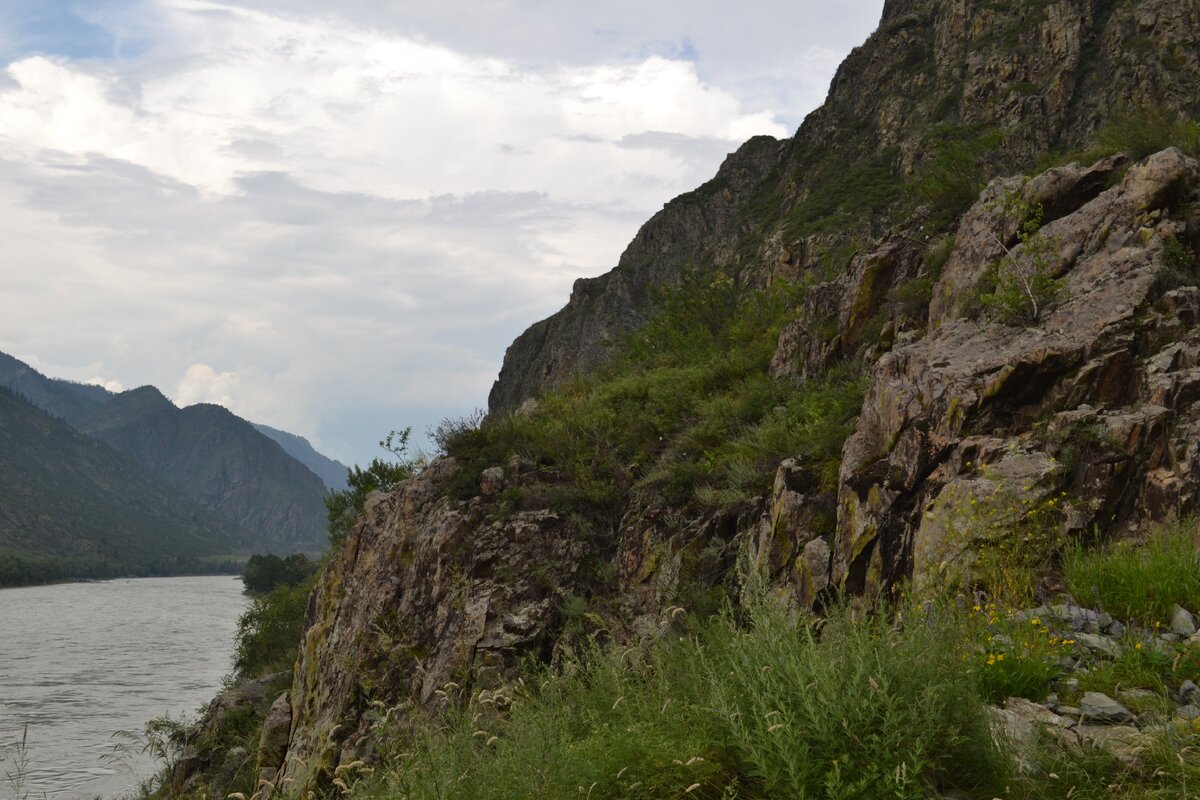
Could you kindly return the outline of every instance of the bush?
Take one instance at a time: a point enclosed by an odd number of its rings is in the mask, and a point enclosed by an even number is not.
[[[1192,157],[1200,158],[1200,122],[1156,106],[1141,106],[1126,108],[1112,115],[1096,137],[1102,152],[1108,154],[1122,152],[1127,154],[1136,161],[1174,145]]]
[[[412,428],[406,428],[400,431],[392,431],[379,445],[392,454],[396,460],[387,462],[376,457],[365,470],[357,466],[350,468],[347,478],[348,489],[331,492],[325,500],[328,516],[330,546],[337,546],[349,531],[363,511],[366,499],[374,491],[389,491],[398,483],[413,476],[419,467],[419,462],[406,454]]]
[[[237,679],[253,678],[274,672],[290,670],[294,664],[302,632],[307,602],[316,580],[315,574],[296,586],[280,585],[265,595],[255,598],[248,609],[240,618],[235,636],[234,675]]]
[[[319,564],[302,554],[294,554],[284,558],[271,554],[251,556],[243,569],[242,578],[246,591],[252,594],[265,594],[280,586],[296,586],[305,580],[319,569]]]
[[[1065,291],[1064,281],[1054,278],[1052,273],[1059,258],[1059,244],[1057,240],[1044,234],[1041,229],[1044,210],[1040,204],[1032,205],[1023,200],[1017,191],[1009,195],[1004,202],[1007,209],[1021,221],[1018,231],[1019,248],[1009,249],[1005,246],[1005,256],[989,268],[981,284],[980,303],[1000,321],[1010,325],[1033,325],[1038,323],[1050,305],[1063,298]]]
[[[1178,604],[1195,610],[1200,598],[1200,556],[1196,550],[1197,524],[1193,519],[1161,526],[1143,542],[1129,541],[1119,542],[1101,550],[1087,550],[1079,542],[1066,553],[1063,564],[1064,580],[1070,592],[1083,603],[1096,601],[1107,611],[1122,618],[1137,620],[1147,624],[1168,620],[1174,606]]]
[[[882,798],[927,798],[934,786],[1000,793],[1007,768],[991,737],[983,705],[964,676],[956,638],[919,617],[898,630],[877,617],[859,621],[845,609],[835,613],[820,629],[792,626],[777,614],[758,614],[752,631],[720,628],[705,667],[714,709],[727,728],[730,746],[741,769],[765,797]]]
[[[1004,134],[997,130],[990,130],[973,136],[943,139],[935,146],[933,158],[921,170],[918,177],[908,185],[909,196],[914,202],[927,206],[931,214],[931,224],[938,229],[948,229],[975,203],[988,180],[988,160],[1003,144]]]
[[[1160,289],[1167,291],[1185,286],[1196,286],[1200,277],[1200,257],[1190,244],[1172,236],[1165,243],[1158,267],[1158,281]]]

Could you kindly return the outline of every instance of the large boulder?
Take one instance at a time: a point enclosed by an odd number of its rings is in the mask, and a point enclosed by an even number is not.
[[[1188,207],[1200,192],[1200,164],[1171,148],[1132,166],[1121,182],[1043,227],[1043,234],[1058,246],[1056,270],[1064,282],[1066,296],[1031,327],[1015,327],[984,318],[951,318],[955,304],[943,304],[938,326],[921,340],[897,348],[876,362],[857,428],[844,447],[840,477],[838,530],[833,543],[833,581],[851,592],[870,591],[920,573],[961,564],[971,542],[947,542],[945,519],[956,507],[1001,493],[1039,498],[1070,489],[1073,499],[1062,525],[1075,530],[1108,529],[1153,506],[1163,514],[1189,505],[1200,477],[1188,438],[1198,416],[1189,307],[1162,292],[1163,253],[1180,242],[1189,246],[1197,225]],[[958,265],[945,279],[963,293],[1002,252],[969,243],[1008,236],[1004,218],[990,213],[988,192],[966,219],[991,230],[959,236],[973,255],[950,260]],[[1056,183],[1035,180],[1047,205],[1059,202],[1044,189]],[[1057,183],[1074,194],[1085,178]],[[985,482],[978,477],[981,466],[990,470]]]

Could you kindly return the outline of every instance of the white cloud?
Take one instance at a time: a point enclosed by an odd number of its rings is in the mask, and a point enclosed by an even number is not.
[[[239,378],[232,372],[218,372],[206,364],[197,363],[188,367],[178,385],[173,398],[176,405],[183,407],[201,403],[210,403],[224,406],[228,408],[235,408],[238,404],[235,398],[239,387]]]
[[[460,5],[480,12],[460,29],[442,25],[443,5],[414,1],[408,24],[391,17],[395,7],[351,2],[334,17],[323,2],[307,17],[299,0],[282,6],[165,0],[141,3],[109,23],[151,43],[139,58],[84,61],[44,54],[22,56],[0,71],[0,232],[6,251],[0,270],[9,302],[0,318],[0,350],[39,354],[48,374],[119,385],[174,387],[177,403],[217,402],[244,416],[301,433],[339,458],[363,461],[385,431],[412,423],[419,433],[436,420],[483,404],[506,346],[525,326],[562,306],[575,278],[608,270],[641,223],[665,201],[711,177],[724,155],[753,133],[788,134],[775,94],[745,90],[747,74],[779,78],[779,70],[715,70],[696,59],[615,39],[608,56],[579,39],[581,57],[569,57],[572,23],[557,4],[522,33],[497,22],[488,40],[488,4]],[[794,83],[824,89],[833,68],[832,50],[788,41],[786,67],[804,70]],[[622,1],[620,20],[590,20],[593,30],[632,25],[636,15]],[[646,35],[659,38],[671,23],[656,10]],[[710,35],[696,40],[728,63]],[[529,58],[515,43],[527,36]]]
[[[785,136],[789,132],[767,111],[744,112],[735,96],[700,80],[693,63],[653,57],[621,66],[584,66],[532,72],[508,61],[464,55],[430,43],[327,22],[292,20],[207,3],[175,2],[165,16],[174,31],[173,43],[193,47],[193,55],[143,67],[132,74],[115,64],[104,69],[34,56],[10,64],[7,74],[21,86],[0,96],[0,133],[20,147],[51,149],[79,156],[95,153],[127,161],[211,193],[232,194],[240,174],[278,169],[284,163],[293,179],[315,189],[415,198],[486,191],[543,191],[567,202],[651,205],[663,191],[695,179],[682,161],[616,146],[621,137],[651,131],[727,141],[729,148],[757,133]]]
[[[119,393],[124,391],[125,387],[118,381],[104,378],[100,376],[93,376],[93,377],[83,380],[82,383],[99,386],[113,393]]]

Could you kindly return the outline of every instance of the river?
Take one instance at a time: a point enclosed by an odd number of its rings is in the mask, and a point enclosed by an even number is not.
[[[229,672],[236,622],[248,604],[238,577],[196,577],[131,579],[0,590],[0,798],[110,798],[134,792],[138,782],[154,773],[153,761],[140,753],[141,745],[118,734],[123,731],[141,733],[147,720],[167,715],[192,717],[221,687],[222,678]],[[18,744],[26,731],[24,776],[14,783]],[[124,753],[113,752],[124,741]]]

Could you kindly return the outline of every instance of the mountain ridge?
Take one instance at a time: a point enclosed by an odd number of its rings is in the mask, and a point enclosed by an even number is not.
[[[0,386],[7,386],[47,413],[134,459],[143,466],[225,520],[234,529],[248,531],[260,549],[286,554],[294,551],[317,552],[326,544],[325,482],[305,464],[291,455],[273,438],[222,407],[202,404],[179,409],[156,387],[145,386],[114,394],[104,388],[48,378],[12,356],[0,354]],[[322,458],[312,450],[314,459]]]

